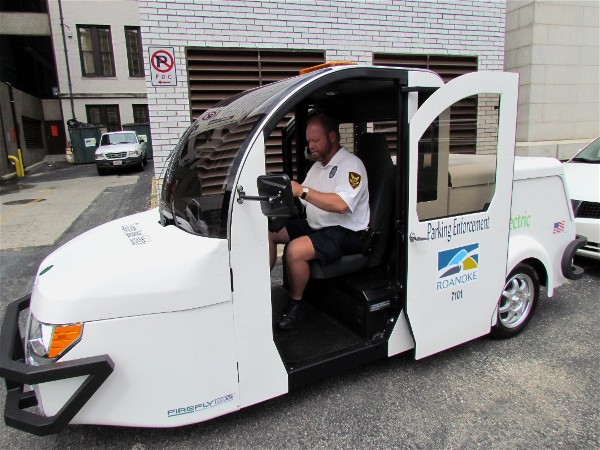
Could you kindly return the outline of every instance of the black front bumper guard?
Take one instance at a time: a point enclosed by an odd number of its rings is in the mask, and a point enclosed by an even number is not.
[[[8,304],[0,333],[0,377],[5,378],[7,391],[5,410],[5,421],[6,425],[40,436],[43,436],[59,432],[67,425],[105,381],[114,370],[114,363],[108,355],[97,356],[39,366],[30,365],[25,362],[24,343],[18,325],[20,313],[29,307],[31,295],[28,295]],[[24,385],[31,385],[77,377],[88,375],[82,384],[55,416],[44,416],[25,410],[38,405],[38,401],[33,390],[25,392]]]
[[[584,236],[576,235],[576,239],[569,243],[564,251],[561,263],[561,269],[564,276],[568,279],[575,280],[579,279],[583,276],[584,270],[580,267],[573,264],[573,259],[576,252],[587,244],[587,238]]]

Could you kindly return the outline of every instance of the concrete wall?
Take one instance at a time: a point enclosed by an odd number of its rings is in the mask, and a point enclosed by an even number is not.
[[[49,121],[58,121],[62,119],[62,114],[60,101],[58,100],[43,99],[42,102],[43,112],[44,116],[44,120]]]
[[[520,72],[520,89],[517,134],[517,153],[521,155],[551,156],[566,159],[600,134],[599,58],[600,54],[600,1],[573,1],[507,0],[505,70]]]
[[[0,177],[14,172],[13,166],[7,160],[7,155],[17,156],[17,147],[16,131],[18,128],[20,140],[23,160],[25,167],[32,165],[43,160],[46,153],[46,149],[36,149],[28,148],[25,141],[23,130],[22,117],[25,116],[40,121],[43,125],[44,117],[44,113],[42,102],[38,99],[17,89],[13,89],[15,112],[17,125],[15,128],[15,122],[10,104],[9,87],[4,83],[0,83],[0,130],[3,136],[0,139]],[[42,134],[43,142],[45,142],[44,130],[42,126]]]
[[[146,104],[146,88],[144,78],[130,77],[129,73],[124,26],[139,26],[138,2],[134,0],[62,0],[62,7],[65,26],[67,52],[71,75],[74,112],[72,110],[70,101],[66,62],[60,20],[58,1],[48,1],[48,8],[51,24],[59,84],[60,95],[65,122],[74,116],[82,122],[87,122],[86,105],[100,105],[105,104],[118,105],[122,124],[133,122],[132,104]],[[77,32],[77,25],[110,25],[115,69],[115,77],[83,77]]]
[[[159,1],[139,0],[145,58],[148,46],[172,46],[175,51],[178,85],[173,87],[152,87],[149,76],[150,70],[146,59],[146,83],[153,138],[155,173],[160,174],[166,158],[189,123],[190,116],[185,54],[185,47],[297,49],[325,50],[327,60],[344,60],[371,65],[373,52],[456,55],[478,55],[480,70],[503,70],[504,57],[505,5],[503,0],[493,1],[440,0],[434,1],[367,0],[357,2],[346,1],[288,0],[255,1],[233,0],[219,2],[182,0],[167,0]]]

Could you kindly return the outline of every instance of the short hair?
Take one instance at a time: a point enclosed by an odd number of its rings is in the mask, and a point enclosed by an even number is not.
[[[321,113],[315,115],[310,117],[307,122],[307,126],[315,122],[320,124],[328,136],[331,131],[335,132],[338,142],[340,141],[339,124],[330,116]]]

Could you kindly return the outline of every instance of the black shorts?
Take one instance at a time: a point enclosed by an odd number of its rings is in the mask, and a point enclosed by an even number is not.
[[[327,227],[316,230],[310,228],[305,218],[289,221],[286,227],[290,241],[302,236],[307,236],[310,238],[318,258],[322,264],[328,264],[337,261],[344,255],[361,253],[362,249],[361,231],[354,231],[338,226]]]

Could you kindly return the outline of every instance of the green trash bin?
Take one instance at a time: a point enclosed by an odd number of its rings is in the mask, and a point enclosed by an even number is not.
[[[125,131],[135,131],[139,137],[141,137],[146,143],[146,155],[148,159],[153,159],[152,139],[151,134],[150,127],[150,123],[131,123],[122,125],[122,129]]]
[[[69,133],[75,161],[76,164],[80,164],[95,163],[95,149],[100,145],[101,132],[101,128],[97,126],[81,126],[69,128]]]

